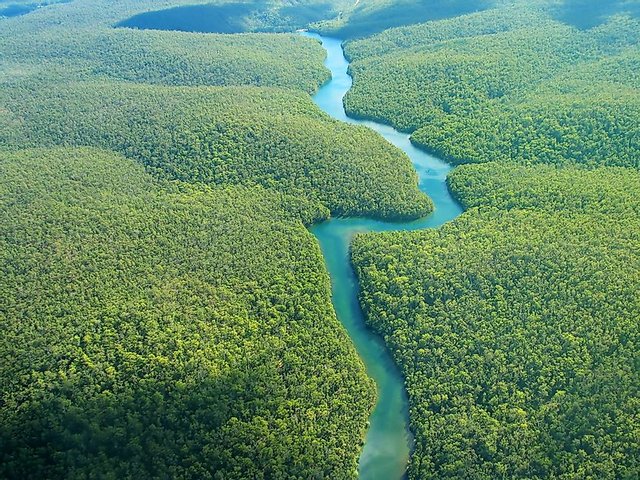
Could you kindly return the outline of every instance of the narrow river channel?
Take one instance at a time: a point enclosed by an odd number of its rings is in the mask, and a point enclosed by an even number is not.
[[[389,126],[369,121],[354,120],[346,115],[343,104],[343,98],[352,85],[352,80],[347,72],[349,63],[344,56],[340,40],[304,31],[303,35],[320,40],[327,53],[325,64],[332,72],[332,79],[320,89],[314,97],[315,104],[334,118],[352,124],[364,125],[377,132],[408,155],[416,168],[419,178],[419,188],[431,197],[435,205],[435,212],[429,216],[415,221],[403,223],[392,223],[360,218],[336,218],[313,227],[312,232],[319,241],[332,282],[332,299],[337,316],[345,327],[366,367],[367,373],[376,382],[378,398],[376,406],[370,417],[370,425],[359,462],[360,480],[396,480],[404,477],[413,440],[408,428],[408,402],[403,378],[383,340],[367,328],[358,300],[359,287],[349,258],[349,247],[353,235],[357,233],[396,230],[414,230],[437,227],[459,215],[463,211],[449,193],[446,184],[446,177],[451,168],[447,163],[420,150],[411,144],[408,134],[399,132]]]

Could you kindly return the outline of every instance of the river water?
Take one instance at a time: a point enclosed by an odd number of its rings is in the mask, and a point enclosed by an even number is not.
[[[341,40],[304,32],[303,35],[320,40],[327,53],[325,64],[331,71],[332,79],[321,88],[314,97],[314,102],[333,118],[352,124],[364,125],[379,133],[388,141],[404,151],[414,164],[419,177],[419,188],[431,197],[435,205],[435,212],[422,219],[404,223],[391,223],[362,218],[336,218],[314,226],[311,231],[319,241],[332,282],[332,300],[337,316],[345,327],[365,365],[368,375],[375,380],[377,388],[377,403],[370,417],[370,424],[359,462],[360,480],[396,480],[404,477],[413,441],[408,426],[408,402],[403,378],[390,353],[380,337],[367,328],[358,300],[359,287],[349,258],[349,246],[355,233],[424,229],[436,227],[458,216],[463,210],[451,196],[446,185],[446,177],[451,168],[447,163],[420,150],[411,144],[408,134],[399,132],[389,126],[370,121],[362,121],[350,118],[346,115],[342,99],[351,86],[353,81],[347,72],[349,65],[343,54]]]

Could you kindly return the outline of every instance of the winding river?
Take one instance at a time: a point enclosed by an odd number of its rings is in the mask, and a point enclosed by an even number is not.
[[[332,79],[321,88],[314,97],[315,103],[333,118],[352,124],[364,125],[379,133],[388,141],[404,151],[415,165],[419,178],[419,188],[430,195],[435,205],[435,212],[422,219],[404,223],[391,223],[362,218],[335,218],[311,228],[320,244],[332,282],[332,300],[337,316],[345,327],[365,365],[368,375],[376,382],[378,398],[377,403],[370,417],[370,423],[359,463],[359,477],[363,480],[392,480],[404,478],[413,440],[408,427],[408,402],[403,378],[390,353],[380,337],[367,328],[358,300],[358,285],[349,257],[349,246],[354,233],[377,232],[392,230],[414,230],[437,227],[459,215],[463,210],[450,194],[446,185],[446,176],[452,167],[441,160],[418,149],[410,143],[409,135],[397,131],[389,126],[369,121],[361,121],[347,117],[343,104],[343,97],[351,87],[352,80],[348,73],[348,62],[344,56],[340,40],[303,31],[302,35],[320,40],[327,53],[325,64],[332,72]]]

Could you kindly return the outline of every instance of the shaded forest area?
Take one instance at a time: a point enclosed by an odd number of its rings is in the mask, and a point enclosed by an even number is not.
[[[0,343],[0,438],[2,443],[0,473],[3,478],[89,478],[99,472],[109,478],[273,478],[292,477],[351,478],[374,391],[344,331],[338,327],[329,298],[329,278],[323,267],[320,250],[303,224],[326,214],[318,205],[256,187],[215,188],[155,180],[137,163],[108,151],[85,149],[40,149],[0,154],[0,278],[2,339]]]
[[[234,3],[187,5],[137,14],[117,24],[117,26],[132,28],[213,33],[272,32],[290,32],[307,26],[308,24],[334,18],[338,13],[338,8],[348,6],[349,2],[335,0],[311,2],[300,1],[283,3],[284,2],[247,1]]]

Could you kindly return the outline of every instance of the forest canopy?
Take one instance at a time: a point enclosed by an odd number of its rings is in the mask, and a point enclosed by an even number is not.
[[[410,421],[417,443],[409,468],[409,478],[633,479],[640,475],[637,416],[640,381],[638,367],[640,264],[640,134],[639,21],[632,8],[610,12],[579,28],[559,18],[559,5],[541,1],[508,5],[447,20],[393,29],[345,44],[355,82],[344,103],[351,114],[385,121],[411,133],[413,142],[455,163],[472,163],[455,168],[447,180],[452,194],[469,211],[437,231],[360,235],[352,246],[352,259],[362,286],[361,301],[369,324],[384,337],[405,375],[411,407]]]
[[[384,336],[405,376],[410,400],[410,421],[417,440],[409,471],[409,478],[537,479],[634,478],[640,474],[638,436],[640,428],[637,417],[640,382],[638,367],[640,302],[637,293],[640,289],[640,178],[635,171],[620,169],[589,170],[543,166],[527,167],[491,163],[463,167],[451,176],[450,187],[470,210],[440,230],[360,235],[353,244],[352,256],[362,287],[361,299],[369,324]]]
[[[506,160],[522,163],[575,163],[638,167],[640,155],[640,85],[637,74],[640,57],[640,19],[621,14],[606,18],[606,22],[585,31],[555,20],[545,2],[517,3],[451,19],[388,30],[372,37],[347,43],[346,50],[352,60],[351,69],[355,82],[344,102],[349,113],[356,116],[383,120],[411,133],[414,142],[454,163]]]
[[[306,227],[333,216],[367,216],[393,220],[412,219],[432,212],[433,204],[417,187],[417,176],[407,157],[367,129],[332,121],[309,98],[329,77],[320,43],[290,32],[304,26],[344,38],[355,84],[344,101],[350,115],[379,120],[411,133],[412,142],[459,166],[448,178],[449,190],[468,211],[439,230],[357,235],[350,255],[361,284],[361,302],[370,326],[382,335],[406,379],[415,445],[408,478],[634,479],[640,477],[639,371],[640,265],[640,9],[638,0],[585,1],[281,0],[254,2],[195,0],[86,0],[38,2],[15,0],[20,15],[0,17],[0,478],[202,478],[206,479],[353,478],[376,391],[331,305],[330,282],[318,244]]]
[[[417,217],[431,211],[431,202],[417,187],[417,179],[408,159],[368,130],[337,123],[321,112],[308,97],[329,77],[320,44],[298,35],[256,34],[226,35],[115,28],[117,23],[136,14],[185,2],[77,0],[36,9],[25,15],[0,20],[0,325],[0,478],[212,478],[353,478],[376,391],[330,303],[330,284],[319,247],[306,226],[335,214],[364,214],[387,218]]]
[[[331,308],[328,279],[317,244],[302,224],[323,215],[322,206],[255,187],[214,188],[154,180],[140,165],[117,154],[93,149],[41,149],[0,154],[0,322],[0,456],[1,478],[89,478],[98,472],[111,478],[281,478],[285,471],[290,478],[351,478],[374,391],[355,352]]]
[[[0,102],[6,114],[0,118],[0,144],[14,148],[24,146],[93,146],[116,151],[149,167],[149,171],[171,179],[212,184],[257,184],[289,194],[321,201],[335,215],[366,215],[384,218],[415,218],[431,212],[431,201],[417,189],[417,176],[408,158],[368,129],[346,125],[331,119],[317,108],[306,94],[273,89],[204,87],[200,88],[163,87],[128,84],[80,82],[63,84],[23,83],[0,91]]]

